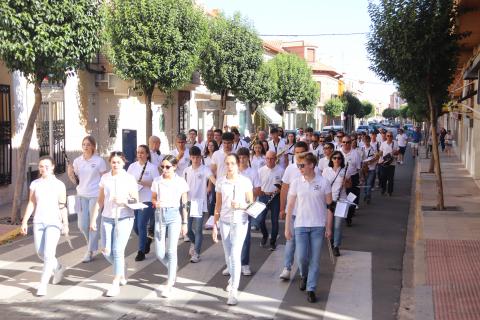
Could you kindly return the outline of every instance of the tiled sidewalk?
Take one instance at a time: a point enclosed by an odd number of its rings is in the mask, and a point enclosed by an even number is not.
[[[433,319],[437,320],[456,319],[480,319],[480,189],[456,156],[448,157],[441,155],[446,211],[436,211],[432,209],[436,204],[436,182],[434,174],[427,173],[429,165],[429,159],[419,159],[417,170],[417,188],[418,198],[415,225],[414,257],[415,319]]]

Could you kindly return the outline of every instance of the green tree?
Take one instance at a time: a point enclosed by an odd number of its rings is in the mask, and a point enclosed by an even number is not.
[[[8,69],[13,72],[17,70],[23,73],[29,81],[34,84],[35,101],[27,122],[17,158],[18,162],[11,219],[13,223],[17,223],[21,216],[20,207],[25,177],[27,155],[35,122],[42,102],[41,83],[47,77],[53,80],[66,81],[66,72],[84,67],[98,50],[100,46],[99,35],[101,27],[101,20],[99,14],[99,2],[94,0],[35,1],[2,0],[0,4],[0,57],[5,63]]]
[[[295,102],[301,110],[313,110],[318,101],[319,93],[319,87],[312,78],[312,72],[306,61],[293,54],[283,53],[277,55],[267,63],[272,64],[275,71],[277,83],[276,87],[277,89],[274,94],[273,101],[281,106],[283,110],[286,110],[291,103]]]
[[[266,102],[271,101],[276,88],[276,75],[272,67],[263,62],[259,69],[250,80],[246,83],[244,87],[238,90],[236,96],[239,100],[245,103],[247,108],[247,124],[250,132],[254,132],[253,124],[251,115],[255,112],[257,107]]]
[[[363,100],[362,103],[363,108],[364,118],[370,118],[374,116],[375,116],[375,108],[373,104],[369,101],[367,100]]]
[[[207,36],[207,22],[203,12],[189,0],[112,0],[108,5],[107,24],[106,32],[109,47],[108,54],[116,72],[125,79],[134,79],[138,87],[142,89],[145,96],[146,106],[146,133],[147,139],[152,133],[152,111],[151,107],[152,97],[155,85],[169,97],[174,90],[180,89],[191,81],[192,74],[198,66],[200,54],[206,42]]]
[[[347,91],[343,93],[342,98],[345,104],[345,110],[344,112],[346,116],[345,124],[344,126],[346,131],[348,132],[354,129],[354,117],[362,118],[364,116],[363,111],[363,106],[359,99],[351,92]]]
[[[384,118],[391,120],[393,120],[399,116],[399,114],[398,110],[390,108],[386,108],[388,109],[383,110],[382,115]]]
[[[330,99],[325,103],[324,107],[324,111],[327,116],[332,117],[336,117],[340,116],[343,111],[344,111],[345,105],[344,101],[340,98],[339,97],[335,97]]]
[[[261,65],[263,52],[262,42],[254,29],[239,13],[235,13],[230,19],[222,15],[211,19],[209,25],[209,39],[204,51],[201,55],[201,61],[200,68],[203,80],[208,89],[221,95],[221,107],[223,114],[221,126],[222,128],[225,121],[225,113],[227,98],[229,93],[238,94],[244,96],[247,89],[255,80],[253,80]]]
[[[457,66],[457,58],[459,51],[458,40],[463,36],[456,31],[457,6],[453,0],[382,0],[377,4],[370,2],[369,9],[372,24],[367,46],[371,62],[371,67],[384,81],[394,81],[401,87],[407,88],[409,93],[414,96],[421,96],[418,100],[427,99],[429,117],[432,133],[437,131],[438,106],[446,102],[448,98],[448,87],[451,83]],[[432,137],[433,145],[433,154],[437,184],[437,209],[444,210],[443,186],[438,148],[438,138],[434,133]]]

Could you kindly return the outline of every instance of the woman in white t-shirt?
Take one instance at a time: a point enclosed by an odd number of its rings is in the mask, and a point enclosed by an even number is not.
[[[101,223],[101,229],[102,251],[107,261],[113,265],[114,273],[114,278],[111,286],[106,295],[110,297],[118,295],[119,291],[119,285],[126,285],[125,254],[125,249],[132,230],[134,219],[134,211],[127,205],[130,203],[135,203],[139,201],[137,182],[134,177],[123,169],[126,162],[125,155],[121,152],[115,151],[110,154],[109,161],[111,167],[111,171],[103,175],[99,184],[100,188],[97,202],[94,207],[90,225],[91,230],[96,230],[98,213],[103,207]]]
[[[203,158],[203,164],[209,168],[211,168],[212,162],[212,157],[214,153],[218,150],[219,150],[219,147],[216,141],[212,139],[207,143],[206,144],[205,150]],[[213,216],[214,209],[215,205],[215,190],[214,185],[208,193],[207,191],[207,207],[209,215],[209,216]]]
[[[225,157],[226,175],[218,179],[216,185],[216,204],[214,216],[214,226],[212,232],[212,237],[214,242],[218,242],[218,229],[220,229],[225,256],[230,276],[228,283],[227,290],[229,294],[227,302],[228,305],[236,305],[238,302],[238,289],[241,273],[241,256],[243,244],[247,233],[248,225],[248,216],[245,212],[245,208],[253,201],[253,186],[249,178],[239,174],[239,157],[235,154],[230,154]]]
[[[128,168],[127,172],[134,176],[137,182],[139,191],[139,201],[145,204],[148,208],[140,209],[134,211],[135,217],[133,230],[139,236],[139,244],[137,256],[135,257],[135,261],[142,261],[145,259],[145,255],[150,252],[151,239],[147,237],[147,226],[150,219],[154,219],[154,209],[151,201],[152,197],[151,186],[154,179],[159,176],[159,172],[156,166],[150,162],[151,157],[149,148],[145,145],[138,145],[136,154],[137,156],[137,161],[131,164]]]
[[[300,169],[302,176],[295,179],[289,187],[287,206],[287,215],[285,229],[285,236],[287,240],[291,240],[292,236],[290,227],[292,211],[295,207],[296,216],[294,224],[294,228],[297,256],[297,260],[301,277],[300,290],[307,290],[307,300],[312,303],[316,301],[316,297],[315,292],[320,272],[320,256],[322,248],[323,238],[330,239],[332,233],[333,213],[326,208],[332,204],[332,193],[330,183],[315,172],[315,167],[317,163],[317,159],[311,152],[296,156],[297,167]]]
[[[77,199],[80,203],[81,210],[77,214],[78,227],[84,236],[87,242],[87,250],[82,261],[86,263],[91,261],[98,249],[99,232],[93,231],[89,229],[93,208],[97,200],[99,192],[99,184],[101,176],[108,171],[105,161],[95,153],[96,147],[96,140],[91,136],[86,136],[82,141],[82,146],[83,154],[75,159],[72,165],[68,165],[68,175],[71,181],[77,185]],[[97,230],[100,225],[100,218],[98,218],[97,225]]]
[[[160,262],[166,266],[168,270],[168,278],[166,286],[161,291],[162,297],[169,298],[171,294],[173,285],[175,284],[177,267],[177,250],[178,240],[181,233],[184,238],[187,233],[188,215],[186,206],[187,202],[189,188],[186,180],[176,174],[178,162],[177,158],[172,155],[167,155],[163,160],[160,167],[162,171],[162,175],[154,180],[151,187],[152,193],[152,202],[155,209],[155,243],[156,255]],[[181,215],[179,211],[179,205],[183,211]],[[166,234],[168,231],[168,240]]]
[[[397,161],[399,164],[403,164],[404,156],[406,149],[408,141],[408,137],[407,134],[405,134],[403,129],[400,128],[396,136],[396,139],[399,150],[399,155],[398,153]]]
[[[287,158],[287,165],[293,163],[294,161],[294,150],[296,141],[296,137],[294,132],[289,132],[287,135],[286,147],[287,151],[285,154],[285,155]]]
[[[26,236],[28,229],[28,221],[34,212],[33,227],[35,250],[44,263],[40,283],[37,290],[37,296],[44,296],[47,292],[47,287],[53,272],[53,284],[57,284],[62,280],[65,269],[56,259],[56,249],[61,233],[68,235],[69,230],[68,223],[68,215],[65,208],[66,200],[66,189],[64,183],[56,178],[54,174],[54,160],[48,156],[40,158],[38,166],[40,177],[32,182],[30,186],[30,190],[29,201],[22,221],[21,230],[22,234]]]
[[[265,165],[265,154],[266,152],[264,148],[262,142],[258,141],[254,144],[253,149],[253,154],[250,160],[251,168],[252,168],[257,171],[259,171],[257,170]]]

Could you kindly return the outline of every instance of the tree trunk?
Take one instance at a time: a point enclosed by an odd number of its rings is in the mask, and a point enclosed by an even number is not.
[[[21,208],[23,189],[25,180],[27,156],[35,123],[42,102],[41,85],[43,77],[37,77],[34,88],[35,100],[33,107],[30,113],[29,117],[22,140],[17,158],[17,172],[14,189],[14,194],[11,215],[11,224],[18,224],[21,219]]]
[[[439,145],[437,133],[437,115],[434,108],[432,98],[430,93],[427,94],[428,98],[429,108],[431,126],[432,144],[432,157],[434,162],[435,172],[437,180],[437,210],[445,210],[444,202],[443,185],[439,154],[438,143]]]
[[[227,123],[226,106],[228,94],[228,89],[225,89],[221,91],[221,112],[222,114],[220,116],[220,123],[219,125],[221,130],[224,131],[224,127]]]
[[[253,113],[255,112],[253,109],[252,103],[248,102],[246,103],[247,127],[248,129],[250,134],[255,133],[252,117]]]
[[[154,86],[150,86],[152,87],[144,87],[145,100],[146,108],[146,123],[145,121],[146,129],[146,142],[148,145],[148,140],[151,135],[152,137],[152,122],[153,114],[151,106],[152,101],[152,97]]]

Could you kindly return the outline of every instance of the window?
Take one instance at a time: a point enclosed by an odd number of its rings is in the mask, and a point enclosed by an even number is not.
[[[51,155],[55,162],[55,173],[57,174],[64,173],[66,169],[64,155],[63,153],[65,149],[65,110],[64,103],[60,101],[50,102],[43,101],[37,119],[36,127],[37,131],[37,136],[39,147],[39,156]]]
[[[311,48],[308,48],[307,51],[307,61],[310,62],[315,62],[315,49]]]
[[[11,111],[10,86],[6,85],[0,85],[0,185],[6,185],[11,184],[12,180],[12,144],[11,140],[12,136]]]

